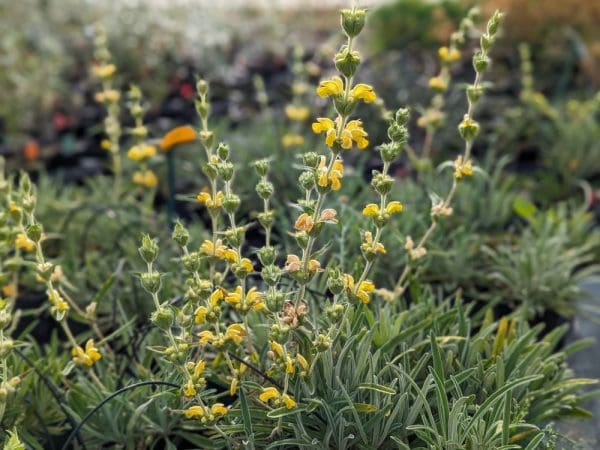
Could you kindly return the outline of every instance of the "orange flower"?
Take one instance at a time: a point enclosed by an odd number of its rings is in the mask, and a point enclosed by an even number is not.
[[[173,147],[177,145],[194,141],[198,137],[196,132],[189,124],[184,126],[180,126],[173,129],[166,134],[161,141],[160,146],[163,151],[167,151]]]

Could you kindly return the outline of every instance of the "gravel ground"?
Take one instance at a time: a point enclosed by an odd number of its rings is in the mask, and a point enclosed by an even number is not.
[[[570,360],[571,365],[577,377],[586,378],[600,378],[600,325],[597,320],[592,320],[582,311],[574,320],[570,331],[567,337],[567,344],[571,343],[580,339],[591,337],[597,340],[595,344],[572,356]],[[600,396],[590,400],[584,407],[593,413],[594,417],[586,420],[564,420],[557,424],[558,430],[566,434],[576,441],[580,442],[583,448],[590,449],[600,449]],[[582,302],[583,309],[589,305],[590,309],[598,309],[600,297],[600,282],[595,282],[584,285],[591,293],[590,298]],[[593,390],[599,386],[592,386]]]

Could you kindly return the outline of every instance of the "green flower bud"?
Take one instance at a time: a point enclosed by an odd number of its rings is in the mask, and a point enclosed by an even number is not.
[[[275,210],[271,210],[266,212],[262,212],[257,215],[257,218],[260,224],[265,228],[270,228],[273,224],[274,220],[274,216]]]
[[[35,208],[36,203],[36,199],[35,197],[30,195],[25,195],[22,201],[22,203],[23,209],[28,213],[32,213]]]
[[[224,143],[220,143],[218,146],[216,151],[218,156],[223,160],[227,159],[229,155],[229,147],[228,145]]]
[[[141,256],[144,261],[149,264],[153,262],[156,258],[159,250],[158,245],[156,240],[151,238],[146,233],[142,238],[142,246],[138,249]]]
[[[203,170],[209,179],[214,180],[217,176],[218,173],[217,168],[214,164],[210,163],[205,163],[203,166]]]
[[[276,323],[271,326],[269,333],[269,339],[281,343],[287,341],[290,331],[290,327],[286,325],[280,325]]]
[[[480,38],[480,42],[481,48],[485,54],[487,52],[491,46],[492,40],[492,39],[489,35],[485,34],[483,34]]]
[[[242,227],[238,227],[236,228],[232,228],[228,229],[224,232],[224,236],[226,240],[231,246],[236,247],[240,246],[243,241],[245,233],[245,229]]]
[[[406,127],[402,125],[399,125],[393,121],[388,128],[388,138],[395,143],[405,144],[407,140],[408,136],[408,132]]]
[[[398,125],[402,126],[407,124],[410,117],[410,109],[408,108],[401,108],[396,111],[395,116],[395,121]]]
[[[172,308],[168,306],[161,305],[158,309],[153,312],[151,316],[151,320],[155,325],[164,330],[170,329],[173,324],[174,318],[174,314]]]
[[[328,319],[330,323],[334,324],[340,322],[343,316],[344,312],[344,305],[337,303],[329,305],[325,308],[325,312]]]
[[[272,195],[274,191],[274,187],[272,183],[268,181],[264,180],[261,180],[257,185],[256,187],[256,191],[260,197],[264,200],[265,200],[269,199]]]
[[[307,233],[303,231],[302,231],[295,233],[295,238],[299,246],[304,249],[304,247],[305,249],[308,242],[308,238],[309,238]]]
[[[464,140],[469,142],[474,140],[479,133],[480,127],[478,123],[466,115],[460,124],[458,128],[460,133]]]
[[[189,238],[189,233],[185,226],[178,221],[175,225],[172,234],[172,238],[179,246],[184,247],[187,245]]]
[[[343,9],[341,12],[341,24],[344,31],[348,37],[354,37],[358,35],[362,30],[365,24],[366,14],[366,10],[362,9],[357,9],[353,8],[352,10],[348,9]]]
[[[200,139],[201,143],[206,147],[204,148],[211,148],[214,141],[214,133],[210,131],[201,131],[200,134]]]
[[[268,160],[264,159],[255,162],[254,165],[256,171],[258,175],[262,177],[267,175],[267,174],[269,170],[269,164]]]
[[[267,266],[273,264],[277,255],[277,252],[275,248],[271,246],[266,247],[262,247],[257,253],[260,261],[263,266]]]
[[[334,60],[336,68],[344,75],[347,77],[352,77],[355,73],[357,68],[360,63],[360,54],[356,51],[348,51],[348,47],[343,47],[335,56]]]
[[[157,271],[153,272],[142,273],[140,277],[143,288],[147,291],[152,294],[158,293],[161,287],[161,274]]]
[[[501,21],[504,15],[504,14],[497,10],[489,20],[487,26],[487,33],[491,36],[493,37],[497,32]]]
[[[41,238],[42,234],[42,225],[38,223],[36,223],[29,225],[26,229],[26,233],[28,238],[35,242],[39,242]]]
[[[480,74],[484,72],[488,67],[490,63],[490,61],[489,57],[480,51],[477,51],[473,57],[473,66],[478,74]]]
[[[181,257],[182,264],[187,271],[192,272],[196,272],[200,271],[202,258],[199,252],[191,252]]]
[[[313,344],[319,352],[323,352],[329,349],[331,345],[331,338],[324,334],[319,334],[313,343]]]
[[[395,160],[400,154],[403,147],[402,145],[395,143],[388,143],[380,145],[379,150],[380,148],[381,157],[383,161],[389,163]]]
[[[261,271],[261,276],[267,285],[274,286],[279,281],[282,272],[280,268],[274,265],[265,265]],[[270,307],[269,308],[270,310],[274,310]]]
[[[50,277],[54,269],[54,265],[52,263],[48,262],[43,262],[45,263],[38,263],[36,267],[37,274],[44,280],[48,280]]]
[[[1,343],[0,341],[0,359],[5,359],[8,357],[14,346],[14,342],[13,340],[9,338],[5,338]]]
[[[197,81],[196,86],[197,91],[200,96],[203,97],[208,93],[209,85],[207,81],[203,79],[201,79]]]
[[[303,189],[308,190],[310,190],[314,188],[315,184],[315,176],[314,172],[310,171],[306,171],[301,173],[298,180]]]
[[[224,197],[223,202],[223,206],[226,212],[231,214],[232,213],[236,211],[236,210],[239,206],[241,202],[240,197],[234,194],[229,194]]]
[[[344,280],[342,275],[340,271],[336,269],[329,269],[329,276],[327,280],[327,286],[330,291],[335,295],[341,293],[344,288]]]
[[[468,98],[471,103],[476,103],[481,97],[483,95],[484,89],[484,87],[471,85],[467,87],[467,94]]]
[[[22,221],[23,213],[22,209],[16,205],[12,204],[9,209],[9,212],[10,216],[15,223],[19,223]]]
[[[233,164],[232,163],[227,161],[222,163],[217,166],[218,173],[221,178],[225,181],[229,181],[233,178],[234,168]]]
[[[210,103],[202,100],[195,100],[194,104],[197,112],[202,119],[207,119],[208,116],[210,111]]]
[[[340,115],[345,116],[349,116],[354,110],[356,106],[357,102],[355,101],[349,101],[341,97],[339,98],[334,98],[333,101],[336,110]],[[335,148],[335,145],[332,149],[332,152]]]
[[[320,160],[320,156],[315,152],[307,152],[302,155],[304,165],[308,167],[314,168],[319,162]]]
[[[372,186],[378,194],[383,195],[390,193],[394,182],[393,178],[376,171],[373,171],[373,177],[371,183]]]

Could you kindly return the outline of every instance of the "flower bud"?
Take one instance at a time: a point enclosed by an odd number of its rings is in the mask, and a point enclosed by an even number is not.
[[[385,195],[390,193],[394,182],[393,178],[392,178],[374,170],[373,177],[371,183],[372,186],[379,195]]]
[[[158,254],[158,246],[156,240],[151,238],[146,233],[142,238],[142,246],[138,249],[141,256],[144,261],[149,264],[153,262],[156,258]]]
[[[319,334],[313,343],[313,344],[319,352],[323,352],[327,350],[331,345],[331,338],[324,334]]]
[[[308,238],[309,238],[307,233],[303,231],[295,233],[295,238],[298,244],[302,249],[306,248],[308,242]]]
[[[337,303],[328,306],[325,308],[325,312],[328,319],[333,324],[337,323],[343,318],[344,308],[342,304]]]
[[[388,128],[388,136],[390,140],[396,143],[400,143],[405,144],[408,136],[408,132],[405,126],[392,122]]]
[[[313,189],[315,185],[315,176],[313,172],[311,171],[305,171],[300,174],[299,179],[299,183],[306,191]]]
[[[273,225],[274,219],[274,210],[271,210],[266,212],[262,212],[257,215],[257,218],[260,224],[265,228],[269,228]]]
[[[234,194],[229,194],[224,197],[223,202],[223,206],[226,212],[231,214],[232,213],[238,208],[241,202],[240,197]]]
[[[254,165],[256,171],[258,175],[262,177],[267,175],[269,168],[269,164],[268,160],[264,159],[255,162]]]
[[[364,26],[366,17],[366,10],[362,9],[357,9],[353,8],[352,10],[348,9],[343,9],[341,12],[341,24],[343,29],[347,36],[351,38],[357,36],[362,30]]]
[[[257,251],[259,260],[263,266],[267,266],[273,264],[277,255],[277,253],[274,247],[269,246],[267,247],[263,247]]]
[[[269,199],[272,195],[274,191],[274,187],[272,183],[268,181],[264,180],[261,180],[257,185],[256,187],[256,191],[260,197],[264,200],[265,200]]]
[[[395,160],[400,154],[403,146],[395,143],[388,143],[380,145],[379,150],[380,148],[381,157],[383,161],[389,163]]]
[[[211,148],[214,140],[214,132],[204,130],[199,133],[201,142],[205,147],[206,148]]]
[[[318,164],[320,160],[320,156],[315,152],[307,152],[302,155],[304,165],[313,168]]]
[[[151,316],[151,321],[160,328],[164,330],[168,329],[173,325],[174,315],[172,308],[168,306],[161,305],[158,309],[153,312]]]
[[[203,97],[208,93],[209,85],[207,81],[203,79],[201,79],[197,81],[196,86],[197,91],[200,96]]]
[[[474,140],[477,135],[478,135],[480,127],[478,123],[466,115],[460,124],[458,128],[460,133],[464,140],[469,142]]]
[[[286,325],[281,325],[276,323],[271,326],[269,333],[269,339],[276,342],[281,343],[285,342],[288,338],[290,331],[290,327]]]
[[[220,143],[218,146],[216,151],[218,156],[223,160],[227,159],[229,155],[229,147],[228,145],[224,143]]]
[[[4,340],[0,342],[0,359],[5,359],[8,357],[14,346],[14,342],[13,340],[9,338],[5,338]]]
[[[199,252],[191,252],[181,257],[182,264],[187,271],[192,272],[198,272],[201,267],[201,260],[202,262],[201,256]]]
[[[333,269],[329,269],[329,276],[327,280],[327,286],[330,291],[335,295],[341,293],[344,288],[344,280],[339,270]]]
[[[158,293],[161,287],[161,274],[157,271],[153,272],[142,273],[140,277],[143,288],[147,291],[152,294]]]
[[[488,56],[480,51],[477,51],[473,57],[473,66],[478,74],[480,74],[484,72],[488,67],[490,63],[490,60]]]
[[[279,280],[282,272],[280,268],[274,265],[265,265],[261,271],[261,276],[267,285],[274,286]],[[273,310],[269,305],[269,309],[273,311]]]
[[[471,85],[467,87],[467,94],[468,98],[471,103],[475,103],[480,99],[483,94],[484,90],[483,88],[484,87]]]
[[[229,181],[233,178],[234,168],[233,164],[232,163],[227,161],[222,163],[217,166],[218,173],[221,178],[225,181]]]
[[[487,33],[491,36],[493,37],[497,32],[501,21],[503,17],[503,13],[497,10],[489,20],[487,26]]]
[[[340,72],[347,77],[352,77],[355,73],[357,68],[360,63],[360,54],[356,51],[348,51],[348,47],[344,47],[336,54],[334,59],[335,65],[339,72]]]
[[[187,245],[189,238],[189,233],[185,226],[178,221],[175,225],[172,234],[172,238],[179,246],[184,247]]]

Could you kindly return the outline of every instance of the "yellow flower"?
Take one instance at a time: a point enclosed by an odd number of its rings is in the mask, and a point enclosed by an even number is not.
[[[285,368],[286,368],[285,372],[288,374],[294,374],[295,370],[292,359],[290,357],[286,357],[285,362]]]
[[[183,392],[185,397],[192,397],[196,395],[196,390],[192,381],[190,380],[189,379],[184,387]]]
[[[196,309],[195,314],[194,322],[197,324],[201,324],[205,322],[207,313],[208,311],[206,307],[204,306],[200,306]]]
[[[211,413],[214,415],[219,416],[223,416],[227,414],[228,410],[224,405],[223,403],[215,403],[211,408]]]
[[[138,144],[140,145],[135,145],[128,151],[127,156],[130,159],[137,162],[141,162],[152,157],[156,155],[156,147],[150,145],[142,144]]]
[[[358,148],[362,150],[368,146],[369,142],[366,138],[368,135],[363,128],[361,120],[353,120],[348,122],[343,131],[341,136],[342,144],[342,148],[349,149],[352,147],[352,141],[356,142]]]
[[[222,202],[225,194],[221,191],[217,192],[214,199],[209,192],[203,191],[196,196],[196,200],[203,205],[208,208],[219,208],[222,206]]]
[[[204,255],[209,256],[214,256],[218,257],[223,254],[223,252],[226,248],[221,239],[217,239],[215,243],[210,240],[204,240],[200,246],[200,250]]]
[[[193,375],[196,378],[200,378],[204,371],[206,366],[206,364],[204,360],[201,360],[197,362],[194,368]]]
[[[364,242],[361,246],[362,250],[368,253],[378,253],[385,254],[386,250],[383,244],[379,242],[375,243],[373,241],[373,237],[371,231],[366,231],[364,234]]]
[[[341,187],[341,179],[343,175],[344,168],[342,160],[336,159],[333,164],[331,171],[329,172],[329,176],[327,176],[327,171],[326,158],[323,156],[321,156],[319,164],[317,168],[317,172],[318,178],[317,184],[322,187],[330,186],[334,190],[339,190]]]
[[[308,265],[308,270],[311,272],[316,272],[320,270],[321,269],[321,265],[320,262],[314,259],[310,259]]]
[[[283,358],[285,353],[283,346],[279,343],[275,341],[270,341],[270,345],[272,350],[279,358]]]
[[[116,70],[116,66],[113,64],[104,64],[102,65],[96,65],[92,67],[92,73],[95,77],[104,79],[109,78],[114,74]]]
[[[2,295],[5,297],[15,297],[17,292],[17,291],[14,284],[7,284],[2,287]]]
[[[459,50],[454,48],[449,49],[448,47],[441,47],[438,51],[438,55],[441,61],[447,63],[452,63],[460,60],[461,54]]]
[[[262,292],[257,291],[256,287],[252,287],[246,294],[246,301],[249,306],[255,311],[259,311],[264,309],[265,305]]]
[[[231,324],[227,329],[225,333],[225,338],[230,340],[239,345],[242,341],[244,336],[246,336],[246,331],[241,324]]]
[[[206,330],[199,333],[199,342],[202,344],[206,344],[211,342],[214,341],[215,337],[213,333],[208,330]]]
[[[119,101],[120,97],[120,92],[114,89],[109,89],[104,91],[96,93],[94,97],[95,101],[99,103],[115,103]]]
[[[247,258],[243,258],[239,263],[244,272],[248,273],[253,272],[254,268],[254,267],[251,261]]]
[[[239,256],[236,250],[228,248],[225,248],[220,252],[215,255],[220,259],[227,261],[231,263],[235,263],[239,260]]]
[[[348,274],[344,274],[344,286],[348,293],[348,294],[357,298],[366,305],[370,302],[370,296],[369,294],[375,290],[375,286],[372,282],[367,280],[363,281],[357,286],[355,286],[354,278]]]
[[[148,170],[134,172],[133,177],[133,183],[141,187],[152,188],[156,187],[158,183],[158,179],[153,171],[148,169]]]
[[[184,415],[189,419],[194,418],[200,418],[204,417],[205,413],[204,409],[200,406],[199,405],[195,405],[183,410]]]
[[[220,289],[216,289],[216,290],[212,292],[209,298],[209,303],[212,308],[216,307],[224,297],[224,292]]]
[[[259,400],[265,403],[266,403],[270,400],[278,400],[280,396],[279,392],[278,391],[275,387],[266,387],[268,388],[264,388],[262,392],[259,396]]]
[[[296,404],[296,403],[289,395],[285,394],[282,396],[282,400],[287,409],[291,409],[295,408]]]
[[[428,85],[430,88],[436,91],[441,93],[445,92],[448,86],[446,81],[441,77],[440,76],[436,76],[429,79]]]
[[[341,95],[344,91],[344,86],[343,82],[340,77],[335,76],[328,80],[325,80],[320,83],[316,91],[319,96],[323,98],[333,96],[337,96]]]
[[[332,147],[337,139],[337,135],[335,127],[335,122],[328,118],[317,118],[316,121],[312,125],[312,129],[314,133],[318,134],[322,133],[326,133],[326,137],[325,142],[328,147]]]
[[[186,125],[177,127],[171,130],[165,135],[161,141],[160,146],[163,151],[167,151],[173,147],[177,145],[194,141],[197,137],[197,133],[195,131],[191,126]]]
[[[308,370],[308,363],[306,359],[299,353],[297,354],[296,355],[296,360],[297,362],[305,371]]]
[[[366,103],[372,103],[377,97],[373,90],[372,86],[365,84],[360,83],[353,88],[350,93],[351,97],[356,100],[362,100]]]
[[[391,201],[387,206],[385,210],[389,215],[394,214],[402,212],[404,210],[404,206],[401,202],[397,201]]]
[[[298,218],[295,223],[295,229],[301,231],[310,232],[312,229],[314,225],[314,221],[312,217],[306,213],[302,213]]]
[[[462,154],[461,156],[460,154],[454,162],[454,166],[455,170],[454,175],[457,180],[460,180],[464,176],[471,176],[473,172],[472,164],[471,160],[463,160]]]
[[[103,139],[100,144],[100,146],[103,150],[110,151],[112,146],[110,140],[106,139]]]
[[[73,362],[78,365],[83,365],[89,367],[93,366],[94,362],[95,362],[101,359],[101,355],[98,350],[94,345],[93,339],[86,341],[85,350],[79,346],[73,348],[71,352],[72,356]]]
[[[366,217],[374,218],[375,217],[379,216],[379,208],[377,204],[371,203],[370,203],[363,208],[362,214]]]
[[[301,122],[305,121],[310,115],[310,111],[307,107],[291,105],[287,105],[285,109],[286,116],[291,120]]]
[[[239,381],[237,378],[233,378],[231,382],[229,392],[230,396],[234,396],[236,394]]]
[[[26,251],[27,252],[31,252],[35,250],[36,246],[35,242],[27,237],[27,235],[23,233],[20,233],[16,236],[15,241],[15,245],[17,249],[21,249]]]
[[[294,134],[286,134],[282,136],[282,140],[281,142],[283,146],[287,148],[290,147],[295,147],[300,146],[304,144],[304,137],[300,135]]]

